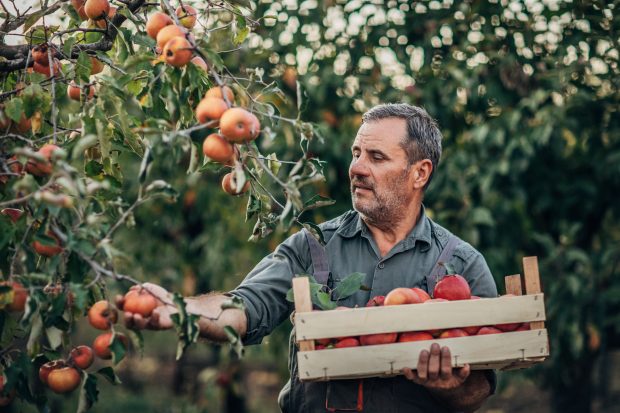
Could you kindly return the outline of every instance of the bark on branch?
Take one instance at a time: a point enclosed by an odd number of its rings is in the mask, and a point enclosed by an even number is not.
[[[114,41],[118,33],[118,29],[127,18],[127,17],[120,13],[116,13],[116,15],[112,18],[108,27],[99,41],[86,44],[77,44],[72,47],[71,52],[71,58],[77,58],[80,52],[85,51],[85,52],[108,51],[113,47]],[[0,73],[4,73],[24,69],[34,64],[31,58],[26,67],[26,63],[30,47],[29,45],[19,45],[11,46],[0,44],[0,55],[8,60],[0,61]],[[129,2],[126,6],[131,13],[135,13],[145,4],[146,0],[134,0]],[[59,44],[55,44],[54,50],[63,50]],[[64,57],[59,55],[57,51],[57,57]],[[50,8],[56,6],[57,2],[54,6],[50,6]]]

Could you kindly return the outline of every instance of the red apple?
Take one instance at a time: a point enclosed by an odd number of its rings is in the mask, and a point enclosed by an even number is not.
[[[379,334],[362,335],[359,340],[361,345],[365,346],[370,345],[387,344],[396,342],[398,337],[398,333],[377,333]]]
[[[421,301],[421,302],[425,302],[431,299],[430,295],[424,290],[416,287],[411,289],[413,292],[417,294]]]
[[[28,289],[24,287],[21,283],[14,281],[15,282],[10,282],[0,282],[0,285],[7,285],[11,287],[13,291],[13,298],[12,302],[8,304],[6,308],[11,311],[17,312],[21,312],[25,310],[26,303],[28,298]]]
[[[73,364],[81,369],[86,369],[91,366],[94,360],[94,354],[92,349],[88,346],[84,345],[81,345],[71,350],[70,355],[71,359],[73,362]]]
[[[116,323],[118,315],[116,309],[112,308],[109,302],[105,300],[100,300],[93,305],[89,310],[88,315],[89,322],[94,328],[102,330],[106,330],[110,328],[112,324]]]
[[[415,341],[432,340],[433,336],[430,332],[416,331],[406,332],[401,333],[398,339],[398,342],[411,342]]]
[[[7,216],[11,219],[13,223],[17,222],[18,219],[22,216],[23,212],[22,210],[13,208],[5,208],[0,211],[0,214]]]
[[[73,391],[79,386],[81,379],[80,373],[74,367],[60,367],[62,368],[55,369],[50,372],[47,378],[47,386],[53,391],[57,393],[67,393]]]
[[[384,303],[385,306],[393,305],[412,304],[416,304],[422,302],[420,298],[413,290],[409,288],[399,287],[401,288],[396,288],[391,291],[386,295]]]
[[[112,352],[110,348],[109,348],[112,343],[113,339],[113,334],[111,331],[103,333],[96,337],[93,343],[92,347],[94,352],[99,358],[108,360],[112,358]],[[126,336],[122,334],[117,333],[116,336],[123,346],[127,349],[129,344]]]
[[[51,361],[44,364],[40,367],[39,372],[39,378],[44,384],[48,384],[48,377],[51,371],[67,366],[64,360],[54,360],[56,361]]]
[[[494,327],[488,326],[484,326],[486,327],[482,327],[478,332],[477,335],[500,334],[502,331]]]
[[[353,337],[348,337],[346,338],[341,339],[333,346],[336,348],[356,347],[360,345],[359,340]]]
[[[434,289],[433,296],[435,298],[443,298],[449,300],[465,300],[471,298],[471,290],[466,280],[461,275],[455,274],[453,275],[446,275],[437,283]]]
[[[0,396],[0,407],[8,406],[13,400],[16,394],[15,389],[11,390],[8,395],[4,397]],[[4,375],[0,374],[0,393],[4,390],[5,382],[5,380]]]
[[[469,335],[476,335],[481,328],[481,326],[471,326],[467,327],[462,327],[462,331],[463,330]]]
[[[495,325],[495,327],[505,332],[515,331],[516,329],[520,327],[521,323],[505,323],[503,324],[499,324]],[[515,295],[511,294],[507,294],[501,297],[512,297]]]
[[[455,328],[456,329],[451,329],[443,331],[439,336],[439,338],[443,339],[444,338],[466,337],[470,335],[465,331],[463,329]]]
[[[381,295],[380,296],[376,296],[370,299],[366,305],[366,307],[380,306],[384,306],[385,296]]]
[[[531,328],[529,323],[523,323],[514,331],[529,331]]]
[[[124,298],[123,310],[127,312],[140,314],[144,317],[149,317],[158,304],[157,299],[145,289],[136,289],[128,291]]]

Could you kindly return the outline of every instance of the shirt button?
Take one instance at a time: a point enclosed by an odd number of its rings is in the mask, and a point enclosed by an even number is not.
[[[378,264],[378,267],[381,269],[383,269],[385,265],[383,262],[382,262]]]

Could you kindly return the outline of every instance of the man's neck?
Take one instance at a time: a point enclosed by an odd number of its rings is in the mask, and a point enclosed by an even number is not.
[[[362,216],[362,217],[378,247],[382,257],[388,254],[391,249],[398,243],[406,238],[414,228],[421,216],[421,201],[418,201],[409,208],[405,210],[410,211],[402,217],[391,222],[375,223]]]

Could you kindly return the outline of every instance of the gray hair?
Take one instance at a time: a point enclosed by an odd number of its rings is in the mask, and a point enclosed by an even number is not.
[[[425,159],[431,160],[433,169],[424,189],[427,188],[436,169],[440,159],[442,151],[441,143],[442,135],[436,122],[423,108],[403,103],[389,103],[375,106],[366,112],[361,119],[363,123],[375,121],[387,118],[400,118],[405,120],[407,124],[407,135],[403,140],[401,144],[407,155],[409,166],[416,162]]]

